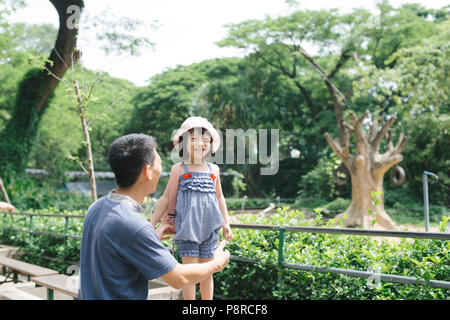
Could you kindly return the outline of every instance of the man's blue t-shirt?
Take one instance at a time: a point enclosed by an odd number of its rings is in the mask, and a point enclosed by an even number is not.
[[[80,268],[80,287],[78,299],[82,300],[91,299],[138,299],[143,300],[147,299],[149,289],[148,284],[149,280],[159,277],[169,272],[176,266],[177,262],[168,249],[163,246],[150,223],[138,213],[142,208],[131,198],[110,192],[110,194],[96,201],[89,209],[84,220],[81,245]]]

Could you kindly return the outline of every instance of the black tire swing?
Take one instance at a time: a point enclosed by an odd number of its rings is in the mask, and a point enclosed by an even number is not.
[[[344,165],[341,165],[341,166],[334,170],[333,173],[333,179],[338,186],[342,186],[346,185],[350,178],[350,175],[347,169]]]
[[[406,177],[406,175],[404,169],[400,166],[396,166],[392,168],[390,172],[390,179],[392,183],[396,186],[400,186],[404,184]]]

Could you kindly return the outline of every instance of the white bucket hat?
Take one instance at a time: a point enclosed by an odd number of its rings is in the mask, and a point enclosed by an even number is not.
[[[186,119],[182,124],[175,134],[173,138],[173,143],[174,147],[178,149],[179,138],[184,132],[188,131],[193,128],[205,128],[210,134],[213,140],[211,148],[212,148],[212,153],[215,153],[219,149],[221,141],[220,140],[220,135],[210,122],[206,118],[193,116]]]

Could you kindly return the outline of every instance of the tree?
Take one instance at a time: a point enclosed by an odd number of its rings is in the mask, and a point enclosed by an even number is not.
[[[62,81],[66,71],[79,61],[81,53],[77,48],[77,44],[79,29],[79,23],[84,5],[84,0],[49,0],[57,11],[59,18],[59,28],[55,43],[49,57],[41,59],[42,63],[37,67],[29,70],[24,76],[17,91],[13,114],[0,134],[0,171],[6,170],[21,171],[25,169],[36,135],[40,121],[49,105],[58,84]],[[137,55],[141,47],[148,44],[153,45],[146,36],[136,36],[132,33],[141,31],[139,27],[146,27],[146,23],[128,18],[111,16],[110,12],[106,11],[99,17],[91,17],[86,26],[87,30],[100,26],[112,26],[95,33],[97,42],[106,53],[114,52],[119,53],[127,52],[131,55]]]
[[[262,21],[252,20],[228,26],[230,35],[218,44],[222,46],[232,46],[248,50],[257,56],[269,66],[278,70],[296,86],[303,96],[308,110],[304,115],[318,122],[323,112],[333,112],[336,119],[338,139],[333,139],[328,132],[324,132],[327,143],[339,157],[351,176],[352,186],[352,202],[346,212],[337,217],[345,217],[344,226],[369,226],[369,218],[368,211],[371,207],[371,191],[380,191],[379,205],[375,209],[377,213],[377,221],[386,228],[396,228],[384,209],[383,177],[387,170],[402,160],[401,153],[406,143],[406,137],[401,134],[396,145],[393,144],[390,130],[397,117],[381,113],[381,120],[377,114],[382,108],[376,106],[374,114],[369,118],[369,109],[358,118],[355,113],[365,109],[364,105],[352,103],[353,88],[362,78],[367,64],[382,68],[393,67],[396,60],[385,66],[384,61],[400,49],[414,44],[414,42],[436,31],[436,25],[417,15],[417,8],[403,7],[394,10],[387,2],[379,3],[380,15],[374,16],[364,10],[356,9],[350,14],[339,14],[336,10],[304,11],[297,11],[286,17],[267,18]],[[318,87],[326,88],[329,98],[323,105],[317,101],[321,101]],[[386,152],[380,153],[381,142],[387,136]],[[315,56],[308,53],[306,46],[318,48]],[[365,132],[364,127],[367,120],[369,124],[369,131]],[[346,112],[351,120],[346,120]],[[310,75],[313,69],[315,76]]]
[[[0,172],[5,170],[22,171],[25,169],[29,153],[34,141],[40,120],[51,100],[52,94],[67,70],[72,64],[78,61],[80,54],[76,49],[78,30],[79,29],[68,23],[69,20],[73,21],[74,11],[68,9],[71,5],[79,14],[84,6],[84,0],[49,0],[57,11],[59,18],[59,28],[57,38],[49,57],[45,63],[43,70],[38,68],[29,70],[20,83],[16,97],[15,106],[11,119],[7,123],[4,129],[0,134]]]

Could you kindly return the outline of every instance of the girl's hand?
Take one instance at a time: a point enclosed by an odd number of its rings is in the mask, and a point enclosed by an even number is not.
[[[166,213],[163,217],[162,222],[169,225],[174,227],[175,225],[175,218],[174,214],[172,214]]]
[[[226,241],[231,241],[233,237],[233,236],[230,225],[229,223],[225,223],[223,227],[223,233],[224,239],[228,240]]]
[[[170,239],[169,235],[174,235],[175,233],[175,229],[174,227],[167,224],[162,224],[155,230],[157,235],[161,241]]]

